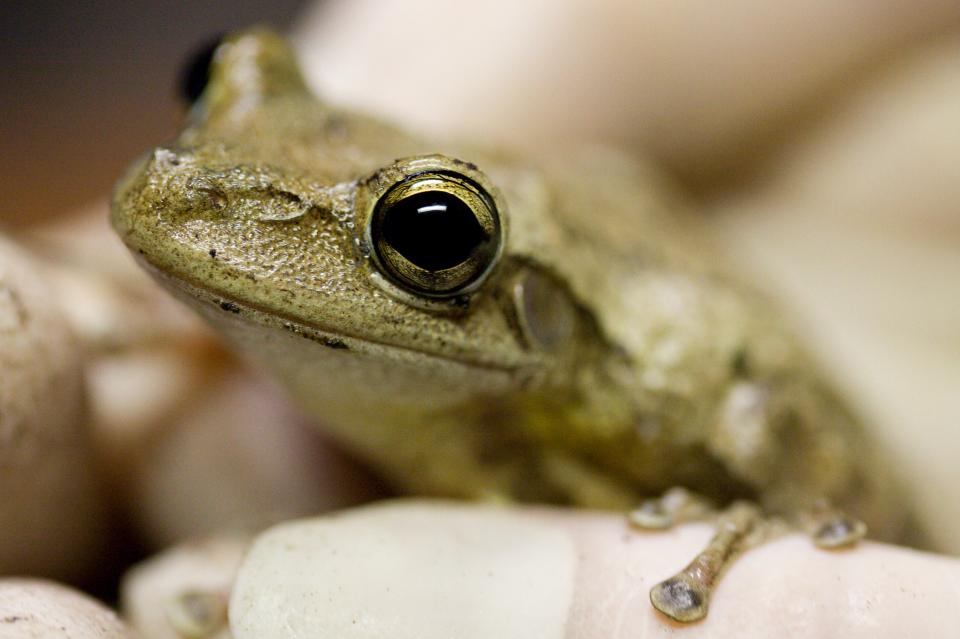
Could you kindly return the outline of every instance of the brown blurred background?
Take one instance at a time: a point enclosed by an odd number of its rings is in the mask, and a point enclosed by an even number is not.
[[[106,194],[123,168],[137,155],[175,133],[180,106],[175,89],[177,75],[189,51],[214,35],[259,22],[287,28],[302,5],[302,0],[243,1],[211,3],[187,3],[138,0],[103,2],[27,1],[0,2],[0,56],[3,72],[0,76],[0,149],[0,182],[3,186],[0,202],[0,226],[15,225],[65,212]]]

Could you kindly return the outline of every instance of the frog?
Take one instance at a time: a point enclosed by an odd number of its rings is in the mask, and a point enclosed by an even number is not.
[[[245,356],[272,373],[319,425],[403,493],[624,510],[636,528],[657,529],[709,515],[716,523],[716,534],[690,564],[650,589],[653,607],[677,622],[704,618],[719,578],[738,554],[786,526],[803,526],[820,547],[847,547],[865,534],[897,541],[908,528],[907,508],[885,453],[804,347],[787,317],[713,246],[691,207],[652,163],[601,146],[536,159],[481,144],[431,138],[357,111],[329,104],[311,91],[285,38],[268,29],[254,28],[221,39],[193,68],[187,123],[177,138],[136,160],[114,188],[111,224],[139,263],[170,292],[200,314]]]

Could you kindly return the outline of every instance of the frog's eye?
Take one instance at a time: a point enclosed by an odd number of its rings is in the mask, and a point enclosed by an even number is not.
[[[499,252],[502,239],[502,226],[493,198],[479,185],[465,176],[453,172],[435,171],[411,176],[393,186],[377,201],[370,223],[370,238],[377,261],[388,276],[397,284],[419,294],[435,297],[453,296],[465,292],[480,282],[491,269]]]
[[[188,104],[194,103],[202,94],[210,80],[210,68],[216,51],[224,39],[222,35],[211,39],[195,49],[189,57],[181,70],[179,80],[179,88],[181,96]]]

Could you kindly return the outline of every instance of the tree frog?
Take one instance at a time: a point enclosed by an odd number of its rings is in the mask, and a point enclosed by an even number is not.
[[[662,527],[699,511],[704,498],[723,506],[715,539],[691,564],[650,591],[656,608],[685,622],[704,616],[713,584],[735,553],[762,535],[764,515],[809,513],[820,545],[846,544],[863,533],[862,520],[881,538],[899,535],[904,511],[880,453],[838,395],[826,384],[775,308],[728,270],[651,167],[602,148],[533,161],[478,146],[426,139],[370,117],[330,106],[311,94],[284,39],[265,30],[252,30],[224,39],[194,75],[194,100],[186,127],[174,143],[153,150],[130,169],[116,187],[112,217],[116,231],[147,270],[224,334],[236,347],[273,372],[324,427],[403,492],[467,498],[498,498],[596,508],[638,507],[631,519],[642,527]]]

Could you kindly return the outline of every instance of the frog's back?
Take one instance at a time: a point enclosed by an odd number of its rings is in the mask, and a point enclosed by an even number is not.
[[[592,432],[590,444],[578,443],[579,457],[609,470],[611,476],[631,478],[643,490],[656,492],[678,482],[723,499],[751,496],[774,510],[797,510],[825,497],[863,516],[883,538],[898,538],[904,519],[902,498],[877,446],[799,343],[789,321],[766,296],[744,283],[702,233],[702,225],[649,166],[612,151],[596,149],[580,157],[579,162],[545,170],[539,188],[527,186],[528,194],[514,193],[511,212],[514,229],[519,229],[515,250],[557,272],[596,323],[597,331],[608,349],[600,376],[587,384],[618,388],[618,393],[586,391],[602,398],[591,418],[602,422],[605,415],[617,415],[602,427],[572,426],[572,432]],[[554,435],[560,448],[570,431]]]

